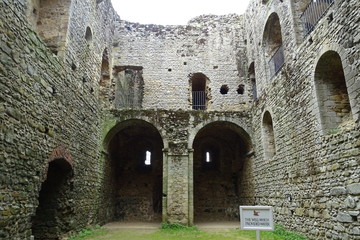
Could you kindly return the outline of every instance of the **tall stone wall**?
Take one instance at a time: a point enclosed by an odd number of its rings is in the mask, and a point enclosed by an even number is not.
[[[110,46],[111,30],[106,27],[116,16],[108,0],[98,4],[93,1],[73,1],[65,8],[70,19],[67,31],[59,33],[66,37],[66,44],[61,46],[62,54],[56,54],[38,32],[32,23],[27,21],[29,12],[34,13],[36,6],[29,1],[4,1],[0,2],[0,40],[1,107],[0,215],[0,239],[30,239],[33,221],[39,202],[40,189],[45,189],[43,184],[54,171],[48,171],[50,163],[57,163],[59,159],[66,160],[72,169],[63,172],[71,175],[70,179],[64,176],[65,186],[57,188],[62,196],[52,204],[61,216],[52,220],[59,223],[52,236],[43,234],[45,238],[61,237],[91,224],[106,220],[96,212],[100,205],[99,193],[102,179],[102,165],[98,161],[100,137],[99,130],[100,123],[99,110],[98,83],[100,79],[101,59],[103,49]],[[86,22],[90,22],[93,33],[92,40],[85,40]],[[66,166],[60,164],[55,172]],[[50,180],[46,184],[52,184]]]
[[[208,79],[208,104],[207,109],[220,111],[235,110],[248,108],[252,93],[250,85],[246,78],[246,73],[244,47],[243,18],[237,15],[219,16],[208,16],[204,15],[192,20],[185,26],[174,26],[144,25],[122,21],[116,23],[116,37],[114,44],[114,66],[143,66],[144,92],[144,97],[142,106],[144,109],[155,108],[191,110],[191,86],[190,79],[192,74],[203,73]],[[220,89],[225,84],[229,89],[227,94],[221,94]],[[240,95],[237,91],[240,84],[244,85],[245,92]]]
[[[253,140],[256,145],[254,171],[257,204],[274,206],[275,210],[276,222],[303,233],[312,239],[359,239],[359,163],[360,159],[359,132],[359,99],[360,87],[359,62],[355,59],[359,58],[359,25],[358,1],[336,1],[321,19],[310,34],[304,37],[304,30],[299,18],[307,3],[299,1],[269,1],[265,4],[260,1],[252,1],[245,15],[245,19],[246,29],[248,41],[247,50],[249,63],[254,62],[259,99],[253,103]],[[322,101],[330,101],[332,96],[327,99],[321,99],[318,93],[317,64],[328,50],[336,53],[340,56],[344,73],[347,92],[352,110],[347,120],[328,130],[321,116]],[[279,16],[285,62],[278,74],[273,77],[269,77],[268,59],[265,54],[264,31],[269,16],[274,12]],[[272,157],[266,154],[266,135],[264,121],[266,111],[271,113],[275,144],[275,151]],[[330,80],[333,75],[329,67],[327,76]]]
[[[39,230],[45,234],[42,238],[64,237],[88,225],[118,219],[135,219],[145,213],[149,220],[159,218],[161,194],[163,221],[191,224],[198,219],[236,217],[236,203],[269,205],[274,206],[276,222],[289,228],[303,233],[312,239],[358,239],[360,234],[359,170],[360,150],[359,103],[360,87],[359,42],[359,0],[316,1],[304,0],[252,0],[245,15],[199,16],[184,26],[141,25],[120,20],[108,0],[49,1],[44,5],[41,0],[15,1],[2,0],[0,4],[1,151],[0,156],[0,239],[28,239]],[[127,134],[136,137],[134,146],[144,150],[148,143],[139,141],[145,138],[156,139],[156,158],[163,161],[155,167],[163,169],[138,182],[127,181],[123,190],[119,184],[128,178],[116,172],[122,168],[134,168],[130,175],[138,171],[135,157],[122,144],[128,139]],[[307,13],[307,22],[304,26],[300,17],[310,2],[329,7],[316,25],[312,13]],[[203,89],[206,94],[206,108],[200,111],[192,110],[193,89]],[[59,227],[55,230],[41,231],[42,213],[48,209],[56,209],[60,216],[51,216],[47,219]],[[108,141],[117,134],[119,151],[109,152]],[[204,156],[207,151],[225,162],[206,163]],[[62,23],[52,27],[55,21],[39,26],[46,17],[53,14]],[[138,184],[148,189],[145,195],[138,194],[130,188]],[[215,197],[208,191],[213,187],[224,195]],[[143,129],[160,135],[142,135]],[[116,163],[115,159],[129,160],[129,164]],[[136,198],[138,205],[132,207],[131,200]],[[149,179],[157,179],[151,184],[144,183]],[[62,179],[58,185],[54,179],[58,177]],[[215,201],[209,202],[203,195]],[[45,35],[40,32],[49,29]]]

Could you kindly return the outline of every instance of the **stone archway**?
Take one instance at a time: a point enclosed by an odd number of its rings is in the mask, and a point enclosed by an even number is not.
[[[198,131],[195,137],[193,144],[194,154],[193,158],[194,190],[194,222],[211,221],[237,220],[239,216],[239,212],[238,208],[240,204],[253,204],[253,187],[251,173],[251,165],[249,151],[251,151],[251,144],[243,129],[234,123],[223,121],[217,121],[208,124]]]
[[[69,225],[73,211],[71,199],[71,193],[73,188],[73,184],[71,180],[73,175],[72,162],[70,153],[66,151],[63,147],[59,147],[51,153],[49,164],[47,166],[46,178],[42,184],[38,199],[39,204],[36,210],[35,216],[32,217],[32,234],[35,240],[41,239],[52,240],[61,239],[62,235],[71,230],[71,226]]]
[[[123,122],[114,127],[117,131],[111,138],[107,144],[110,161],[110,168],[113,169],[111,179],[113,199],[114,220],[121,221],[144,221],[148,222],[157,221],[161,222],[162,212],[162,173],[163,159],[162,155],[163,143],[162,138],[156,128],[151,124],[145,121],[136,119],[132,119]]]

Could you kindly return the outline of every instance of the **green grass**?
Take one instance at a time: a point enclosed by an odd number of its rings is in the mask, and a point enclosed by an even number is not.
[[[161,229],[157,230],[136,229],[130,230],[122,230],[112,231],[104,228],[92,229],[87,229],[82,231],[75,237],[69,240],[119,240],[123,239],[130,240],[224,240],[222,239],[231,240],[251,240],[256,239],[255,231],[241,231],[237,229],[225,230],[219,230],[203,231],[199,230],[195,227],[187,227],[177,224],[163,224]],[[307,238],[295,233],[287,231],[280,226],[276,226],[275,231],[271,232],[261,232],[261,240],[306,240]]]

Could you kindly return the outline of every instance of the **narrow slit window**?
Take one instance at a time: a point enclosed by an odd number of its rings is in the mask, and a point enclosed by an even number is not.
[[[150,151],[146,151],[145,160],[145,165],[150,166],[151,164],[151,152]]]
[[[205,158],[206,163],[210,163],[211,161],[210,152],[206,152],[206,160]]]

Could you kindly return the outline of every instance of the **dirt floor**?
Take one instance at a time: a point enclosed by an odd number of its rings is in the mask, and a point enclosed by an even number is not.
[[[112,222],[102,226],[106,229],[113,231],[124,229],[139,229],[154,230],[154,232],[160,228],[161,222],[157,223],[135,222]],[[213,229],[215,230],[220,229],[235,229],[240,228],[240,223],[238,222],[201,222],[199,223],[195,223],[195,226],[197,226],[199,230],[210,231]]]

